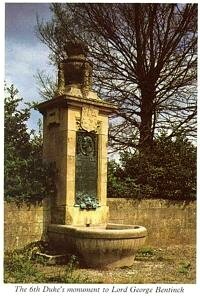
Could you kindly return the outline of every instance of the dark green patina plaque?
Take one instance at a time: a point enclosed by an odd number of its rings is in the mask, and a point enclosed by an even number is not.
[[[98,204],[97,201],[97,180],[98,162],[97,164],[98,159],[97,155],[98,151],[97,147],[98,143],[97,144],[98,139],[96,134],[83,131],[78,131],[76,135],[76,161],[75,182],[76,204],[80,205],[81,208],[96,208]]]

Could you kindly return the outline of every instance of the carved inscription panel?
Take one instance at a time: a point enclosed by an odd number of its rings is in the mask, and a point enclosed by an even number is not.
[[[97,199],[97,174],[98,166],[97,159],[98,161],[97,155],[98,151],[97,146],[98,142],[97,134],[93,133],[89,133],[84,131],[78,131],[76,134],[76,163],[75,182],[76,204],[84,196],[89,196],[89,197]]]

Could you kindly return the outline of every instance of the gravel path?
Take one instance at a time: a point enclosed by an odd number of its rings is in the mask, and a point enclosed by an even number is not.
[[[119,283],[124,284],[129,283],[140,284],[161,283],[172,284],[170,283],[185,284],[183,283],[191,284],[195,284],[196,270],[195,272],[196,262],[195,246],[175,246],[166,248],[158,249],[147,247],[140,250],[137,255],[133,266],[126,268],[121,268],[110,270],[101,270],[77,268],[71,274],[73,284],[74,283],[105,283],[103,284]],[[66,272],[66,266],[39,266],[39,270],[46,274],[49,278],[49,284],[53,278],[64,275]]]

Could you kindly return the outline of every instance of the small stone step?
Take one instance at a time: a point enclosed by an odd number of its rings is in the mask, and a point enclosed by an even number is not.
[[[62,254],[55,255],[51,255],[39,252],[35,253],[35,258],[43,258],[47,263],[51,265],[62,264],[66,263],[67,259],[67,256]]]

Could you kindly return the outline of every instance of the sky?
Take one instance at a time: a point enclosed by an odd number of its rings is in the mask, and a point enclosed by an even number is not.
[[[51,18],[51,13],[49,9],[49,3],[6,3],[5,6],[5,80],[8,85],[13,84],[18,89],[20,97],[23,97],[23,100],[27,102],[33,101],[41,101],[41,98],[39,94],[37,82],[35,76],[38,70],[50,72],[53,71],[53,67],[49,63],[48,57],[49,51],[47,46],[40,41],[36,34],[36,15],[38,15],[40,19],[47,20]],[[33,111],[28,124],[29,129],[37,129],[38,120],[41,116],[38,111]]]
[[[43,44],[36,35],[36,15],[38,15],[40,19],[46,20],[51,19],[51,12],[49,8],[50,3],[35,3],[26,1],[26,3],[14,3],[6,1],[5,6],[5,80],[8,85],[13,84],[18,89],[20,97],[23,97],[24,101],[40,101],[41,99],[40,95],[39,95],[37,82],[35,76],[38,70],[47,72],[50,74],[55,74],[55,69],[49,65],[48,57],[49,53],[48,47]],[[38,120],[41,116],[38,111],[33,111],[28,124],[29,129],[37,129]]]

